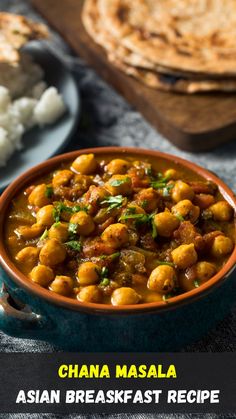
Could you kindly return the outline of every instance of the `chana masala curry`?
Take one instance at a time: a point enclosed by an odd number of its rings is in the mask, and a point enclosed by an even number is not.
[[[111,304],[117,306],[167,301],[173,297],[199,287],[217,273],[225,263],[234,249],[235,235],[234,210],[223,198],[215,184],[200,177],[194,172],[180,165],[154,157],[138,159],[130,154],[96,156],[85,153],[69,164],[62,165],[48,175],[41,178],[21,192],[12,203],[6,225],[5,240],[12,259],[21,272],[25,274],[29,280],[47,289],[51,292],[76,299],[82,302]]]

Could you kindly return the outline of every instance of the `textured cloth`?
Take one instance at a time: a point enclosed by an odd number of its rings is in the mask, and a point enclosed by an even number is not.
[[[90,68],[80,59],[74,56],[71,50],[57,34],[53,33],[52,41],[48,45],[55,53],[59,53],[62,60],[74,71],[82,97],[82,114],[79,128],[67,150],[96,146],[120,145],[124,146],[143,147],[154,149],[174,154],[193,161],[217,174],[236,192],[236,180],[234,176],[236,168],[236,141],[231,143],[212,152],[207,153],[193,154],[181,151],[172,145],[150,126],[139,113],[134,110],[129,104],[110,87],[97,76],[94,71]],[[230,315],[202,340],[183,349],[185,351],[195,351],[199,352],[210,351],[216,352],[231,351],[236,351],[236,306]],[[23,340],[9,337],[0,332],[0,352],[44,352],[57,350],[48,344],[31,340]],[[25,0],[0,0],[0,9],[23,14],[27,16],[41,20]],[[22,415],[9,415],[12,419],[31,418],[36,419],[50,417],[47,415]],[[200,415],[157,415],[163,417],[171,419],[186,418],[196,418]],[[87,415],[88,419],[99,419],[108,415]],[[136,415],[132,417],[154,419],[154,415]],[[113,415],[118,419],[128,419],[131,415]],[[207,419],[220,417],[218,415],[204,415]],[[8,415],[0,415],[0,417],[5,419]],[[57,419],[59,415],[49,415]],[[79,415],[70,415],[72,419]],[[236,417],[231,415],[225,417]],[[79,416],[81,419],[86,416]]]

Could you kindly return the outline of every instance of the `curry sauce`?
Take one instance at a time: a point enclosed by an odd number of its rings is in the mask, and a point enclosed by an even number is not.
[[[224,199],[215,184],[200,177],[194,172],[177,164],[153,158],[144,158],[138,161],[136,156],[129,155],[96,157],[92,154],[81,155],[69,165],[63,165],[20,192],[12,203],[6,225],[5,239],[9,253],[16,266],[33,282],[53,292],[85,302],[112,304],[118,306],[167,300],[177,295],[199,287],[217,273],[225,263],[234,249],[235,233],[233,208]]]

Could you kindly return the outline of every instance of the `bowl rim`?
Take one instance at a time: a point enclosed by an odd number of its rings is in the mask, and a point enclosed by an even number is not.
[[[127,313],[140,314],[146,312],[160,312],[171,309],[174,309],[203,297],[224,282],[232,272],[235,267],[236,261],[236,247],[225,264],[220,271],[200,287],[177,296],[165,301],[137,304],[133,305],[115,306],[103,304],[87,303],[83,302],[51,292],[32,282],[17,268],[11,260],[4,245],[4,222],[7,210],[14,196],[20,192],[24,187],[44,174],[48,173],[63,162],[69,161],[74,159],[81,154],[92,153],[96,155],[116,154],[120,156],[127,154],[141,156],[145,158],[152,157],[166,160],[185,167],[195,172],[204,178],[212,181],[217,184],[222,195],[230,204],[236,212],[236,197],[232,190],[220,179],[213,173],[191,162],[177,156],[153,150],[129,147],[97,147],[99,148],[78,149],[78,150],[58,155],[37,165],[25,172],[13,181],[7,188],[0,197],[0,264],[5,271],[13,280],[16,284],[35,296],[43,299],[52,304],[76,311],[83,311],[91,313],[122,314],[129,314]]]

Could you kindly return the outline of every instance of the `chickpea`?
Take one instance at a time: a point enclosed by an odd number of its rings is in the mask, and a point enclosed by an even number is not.
[[[36,224],[31,225],[33,226],[21,226],[16,229],[15,232],[17,235],[18,236],[22,237],[27,240],[33,239],[40,236],[43,232],[44,228],[42,225]]]
[[[208,280],[212,277],[213,277],[216,272],[216,268],[214,264],[204,261],[200,261],[202,262],[198,262],[193,268],[195,268],[196,276],[196,278],[202,282],[206,282]]]
[[[179,179],[180,175],[177,170],[176,170],[172,168],[171,169],[167,169],[164,173],[164,177],[168,179],[169,180],[175,180]]]
[[[79,266],[78,273],[78,281],[80,285],[90,285],[98,283],[100,278],[99,275],[100,269],[98,265],[92,262],[84,262]]]
[[[73,173],[69,170],[61,170],[57,172],[56,172],[53,177],[52,182],[53,188],[58,188],[58,187],[67,185],[69,183],[73,176]]]
[[[89,154],[81,155],[80,156],[76,158],[74,162],[72,164],[72,168],[74,171],[83,175],[88,175],[93,174],[97,167],[97,163],[93,153]]]
[[[117,289],[113,291],[111,299],[112,305],[116,306],[125,305],[130,305],[139,303],[141,299],[141,297],[133,288],[127,287],[120,287],[122,288],[117,288]]]
[[[92,183],[92,178],[86,175],[79,174],[75,174],[73,180],[73,184],[80,188],[80,189],[82,192],[86,192],[88,190]]]
[[[51,284],[50,286],[50,290],[58,294],[65,296],[67,296],[71,294],[73,290],[73,279],[70,277],[69,276],[57,275],[54,280]]]
[[[101,236],[102,240],[105,242],[110,243],[111,247],[118,248],[122,247],[124,245],[129,241],[129,237],[128,230],[125,224],[117,223],[109,226],[105,229]]]
[[[214,264],[208,262],[202,261],[203,262],[199,262],[191,267],[185,272],[181,272],[178,278],[179,285],[182,290],[186,292],[196,288],[196,284],[197,282],[197,287],[203,283],[207,281],[212,277],[213,277],[216,272],[216,268]]]
[[[173,206],[171,210],[174,215],[177,216],[179,215],[185,219],[187,219],[193,223],[195,223],[197,220],[200,214],[200,208],[197,206],[193,205],[191,201],[186,199],[181,201],[180,201],[174,206]]]
[[[101,302],[102,298],[102,293],[100,289],[95,285],[90,285],[82,288],[81,289],[77,295],[77,299],[82,302],[94,303],[98,303]]]
[[[95,229],[95,225],[93,220],[91,216],[89,215],[84,211],[80,211],[76,213],[72,215],[69,222],[77,225],[77,234],[81,235],[86,236],[90,235],[94,230]]]
[[[121,174],[125,174],[129,168],[130,167],[130,163],[127,161],[123,159],[113,159],[106,167],[106,171],[111,175]]]
[[[172,198],[176,203],[183,200],[187,199],[191,201],[193,200],[194,196],[194,192],[192,188],[186,183],[180,180],[177,180],[172,190]]]
[[[19,251],[15,257],[15,258],[18,262],[22,263],[28,267],[33,267],[38,261],[39,249],[36,247],[28,246],[30,247],[26,247]]]
[[[30,205],[40,207],[40,208],[51,203],[51,199],[48,197],[47,196],[47,185],[45,184],[39,184],[41,185],[37,185],[30,194],[28,198],[28,201]]]
[[[126,175],[113,175],[105,184],[106,189],[110,192],[110,194],[114,196],[117,195],[121,195],[126,196],[131,194],[132,192],[132,182],[130,177]]]
[[[208,212],[209,210],[212,214],[215,221],[229,221],[232,219],[233,215],[233,209],[228,203],[228,202],[221,200],[223,201],[219,201],[209,207]]]
[[[172,214],[168,211],[164,211],[154,216],[154,223],[157,229],[157,231],[160,236],[167,237],[171,237],[174,231],[178,228],[180,223],[178,219]]]
[[[231,253],[234,247],[233,241],[228,237],[221,235],[219,235],[214,239],[211,251],[212,255],[217,258],[228,254]]]
[[[144,189],[139,192],[138,193],[136,197],[137,202],[141,207],[145,209],[146,212],[152,212],[156,210],[158,206],[159,201],[159,197],[156,191],[152,188],[146,188],[148,189]]]
[[[60,242],[59,243],[55,238],[47,240],[47,241],[42,248],[39,255],[39,259],[41,264],[48,266],[54,266],[64,261],[66,257],[66,250]]]
[[[46,205],[39,209],[39,210],[36,215],[37,224],[38,224],[41,226],[47,227],[51,227],[52,224],[54,224],[54,218],[53,213],[54,209],[53,205]]]
[[[50,239],[55,238],[53,239],[57,239],[60,242],[66,242],[68,238],[69,234],[68,229],[68,223],[64,222],[57,222],[59,223],[54,223],[49,230],[49,232],[48,234]]]
[[[148,281],[147,286],[150,290],[159,292],[163,294],[166,294],[173,290],[173,289],[175,285],[175,278],[176,276],[175,271],[172,266],[164,265],[160,265],[152,271]]]
[[[54,274],[53,270],[49,267],[44,265],[36,265],[32,270],[29,275],[32,281],[43,287],[48,287],[51,282],[52,282],[54,278]]]
[[[198,257],[194,247],[194,246],[193,242],[192,244],[181,245],[172,251],[171,253],[173,260],[174,264],[178,266],[177,267],[181,269],[185,269],[191,266],[195,263],[196,263]]]

